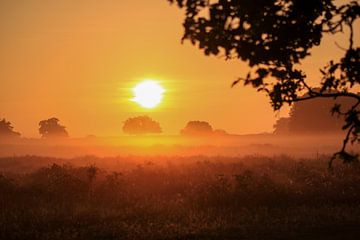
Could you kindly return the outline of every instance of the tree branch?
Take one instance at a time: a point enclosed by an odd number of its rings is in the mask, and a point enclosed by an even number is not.
[[[333,162],[336,158],[338,156],[342,157],[345,160],[352,158],[353,159],[357,158],[357,156],[354,156],[346,152],[346,147],[350,139],[350,135],[353,130],[354,130],[355,126],[354,123],[348,130],[345,139],[343,140],[343,144],[341,150],[333,155],[329,162],[328,168],[331,169],[332,169],[332,164]]]
[[[294,102],[298,102],[303,101],[320,97],[321,98],[329,98],[346,97],[350,97],[354,98],[358,101],[360,101],[360,95],[358,95],[354,93],[347,92],[333,93],[320,93],[312,91],[311,93],[316,95],[305,96],[307,97],[298,98],[291,101]]]

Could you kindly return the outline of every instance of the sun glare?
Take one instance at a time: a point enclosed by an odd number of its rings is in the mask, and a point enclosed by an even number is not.
[[[159,103],[161,103],[163,97],[163,93],[165,92],[164,88],[157,82],[152,80],[146,80],[136,85],[133,89],[134,97],[132,100],[140,105],[145,108],[152,108],[156,107]]]

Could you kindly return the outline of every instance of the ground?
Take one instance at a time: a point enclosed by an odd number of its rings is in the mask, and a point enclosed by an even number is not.
[[[316,159],[294,158],[282,156],[269,157],[261,156],[233,157],[121,157],[109,158],[83,157],[68,159],[27,156],[0,158],[1,175],[0,180],[0,239],[178,239],[360,239],[360,166],[337,163],[332,171],[327,170],[328,156],[320,156]]]

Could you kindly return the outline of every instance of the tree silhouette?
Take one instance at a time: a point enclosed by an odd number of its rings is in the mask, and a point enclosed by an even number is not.
[[[162,131],[160,124],[149,117],[147,116],[137,116],[139,117],[128,118],[124,123],[123,128],[123,132],[128,134],[137,135],[155,133],[161,133]]]
[[[181,136],[182,135],[189,136],[204,136],[213,134],[213,129],[211,125],[207,122],[205,121],[190,121],[186,124],[185,128],[180,131]]]
[[[40,121],[39,123],[40,129],[39,127],[39,132],[42,136],[44,138],[61,138],[68,137],[68,134],[65,127],[59,124],[59,119],[55,118],[51,118],[49,119]]]
[[[316,98],[308,101],[296,102],[293,104],[290,110],[290,116],[287,118],[282,118],[278,119],[274,126],[274,134],[316,134],[339,133],[341,132],[344,120],[343,116],[331,117],[331,113],[329,110],[333,106],[334,102],[332,99],[324,98]],[[342,97],[339,97],[335,100],[335,104],[340,104],[346,108],[351,107],[354,103],[353,99],[350,99]]]
[[[335,101],[335,103],[333,99],[323,98],[317,98],[302,102],[298,102],[294,103],[291,109],[290,114],[290,123],[289,127],[291,132],[298,133],[330,133],[339,132],[342,130],[342,126],[344,122],[344,116],[340,115],[331,117],[331,112],[330,110],[334,104],[334,103],[342,106],[345,108],[350,108],[354,103],[353,99],[349,98],[339,97]]]
[[[14,129],[10,122],[5,119],[1,119],[0,122],[0,138],[9,138],[20,137],[20,133],[14,131],[13,129]]]
[[[290,134],[290,126],[289,128],[290,122],[290,117],[282,117],[277,120],[273,127],[274,128],[274,132],[273,133],[277,135],[285,135]]]
[[[219,136],[224,136],[229,135],[229,133],[222,129],[215,129],[213,132],[214,135]]]
[[[283,105],[315,98],[336,98],[340,96],[353,99],[355,103],[351,107],[344,109],[340,104],[335,104],[332,109],[333,114],[343,115],[345,120],[343,127],[346,133],[341,150],[334,155],[329,164],[337,157],[341,158],[346,162],[357,160],[357,156],[349,154],[346,150],[347,143],[359,142],[360,124],[359,114],[360,94],[355,91],[360,82],[360,48],[354,45],[354,21],[360,17],[360,7],[358,1],[347,1],[339,6],[335,5],[333,0],[314,0],[310,1],[290,0],[236,0],[231,1],[225,0],[212,1],[206,0],[167,0],[176,4],[181,8],[185,8],[186,12],[184,23],[185,32],[182,40],[189,40],[203,50],[206,55],[222,55],[227,59],[236,58],[247,62],[251,69],[246,76],[240,78],[233,82],[233,86],[241,82],[267,94],[270,98],[274,110],[279,110]],[[344,49],[344,54],[340,60],[329,60],[328,64],[323,67],[319,66],[322,76],[319,80],[320,88],[315,87],[310,85],[305,73],[301,68],[301,61],[309,56],[312,48],[319,45],[323,36],[343,32],[345,28],[349,28],[349,45]]]

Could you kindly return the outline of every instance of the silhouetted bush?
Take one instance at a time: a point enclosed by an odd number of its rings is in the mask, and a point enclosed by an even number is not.
[[[307,101],[303,102],[297,102],[293,104],[290,110],[290,116],[287,118],[282,118],[278,119],[274,126],[274,134],[312,134],[341,133],[344,120],[344,116],[333,116],[330,110],[334,104],[339,104],[345,108],[347,108],[353,104],[353,100],[340,97],[334,101],[333,99],[320,98]]]
[[[129,118],[124,122],[123,128],[123,132],[129,134],[137,135],[144,134],[157,133],[161,133],[162,131],[160,124],[149,117],[147,116],[141,116],[137,117]]]
[[[39,124],[39,130],[40,136],[41,134],[43,138],[61,138],[68,137],[68,134],[65,127],[59,124],[59,119],[55,118],[51,118],[49,119],[40,121]]]
[[[301,239],[304,232],[318,239],[337,233],[344,238],[355,239],[359,237],[358,225],[360,221],[360,168],[356,166],[337,165],[332,173],[323,168],[327,158],[296,160],[283,157],[271,158],[249,156],[244,158],[208,157],[194,157],[182,158],[181,162],[175,158],[171,159],[158,158],[159,162],[143,159],[136,165],[124,166],[121,171],[113,172],[112,167],[100,169],[93,165],[82,166],[58,165],[64,159],[53,159],[54,164],[46,166],[27,174],[19,174],[15,171],[0,175],[0,239],[190,239],[230,239],[235,236],[243,236],[249,239],[271,239],[279,236],[290,239]],[[39,161],[35,158],[16,158],[17,164],[23,161]],[[93,157],[92,160],[101,162],[115,159],[97,158]],[[342,229],[345,223],[347,230]]]
[[[186,124],[185,128],[180,131],[181,136],[182,135],[189,136],[204,136],[213,134],[213,129],[211,125],[207,122],[205,121],[190,121]]]
[[[20,133],[14,131],[13,129],[14,129],[11,123],[5,119],[1,119],[0,122],[0,139],[5,138],[15,138],[20,137]]]

